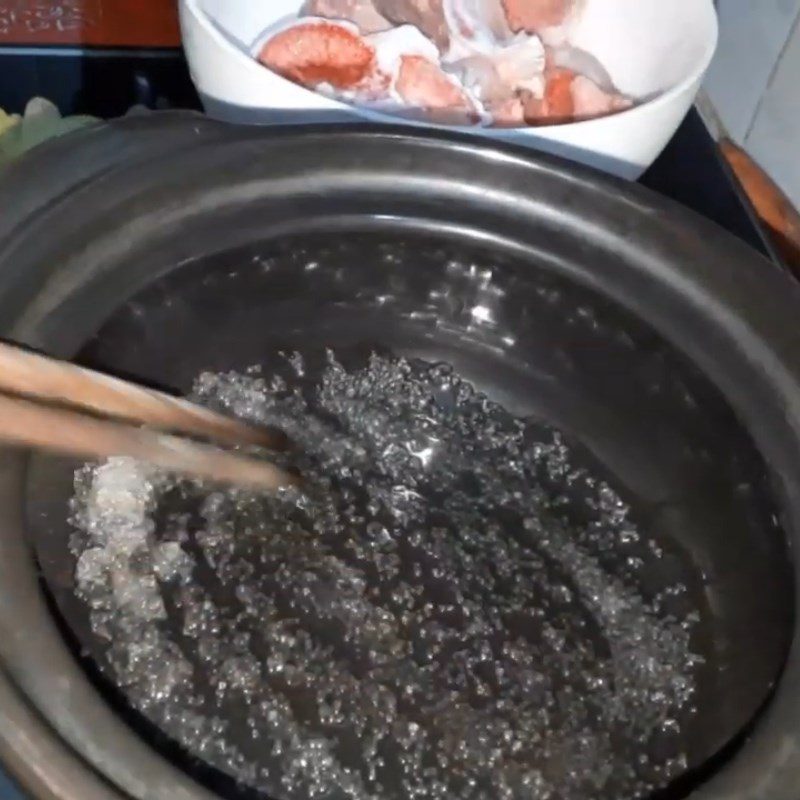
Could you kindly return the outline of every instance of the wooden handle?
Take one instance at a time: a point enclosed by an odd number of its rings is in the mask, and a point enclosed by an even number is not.
[[[768,228],[775,245],[788,266],[796,271],[800,270],[800,215],[786,195],[762,168],[744,151],[730,140],[725,139],[720,142],[721,150],[752,203],[760,219]]]
[[[298,484],[297,479],[272,464],[245,457],[193,441],[88,416],[69,410],[44,406],[27,400],[0,396],[0,441],[10,444],[43,449],[62,454],[94,459],[115,456],[130,456],[168,470],[217,481],[271,491]]]
[[[187,401],[90,370],[21,349],[7,343],[0,343],[0,391],[67,405],[134,423],[184,434],[202,436],[230,445],[255,445],[278,450],[286,449],[287,440],[284,434],[273,429],[259,428],[216,413]]]

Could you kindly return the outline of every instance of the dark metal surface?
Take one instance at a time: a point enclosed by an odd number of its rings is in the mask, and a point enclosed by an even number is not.
[[[791,624],[788,557],[771,517],[774,509],[762,462],[729,409],[712,388],[648,329],[569,281],[547,276],[544,269],[554,254],[505,255],[454,236],[424,234],[427,224],[379,224],[359,216],[337,223],[337,232],[314,235],[314,229],[329,223],[309,221],[303,235],[262,242],[254,226],[252,242],[228,250],[226,231],[215,228],[211,238],[197,242],[198,252],[220,248],[220,254],[185,266],[153,284],[121,307],[80,353],[79,359],[100,369],[130,375],[146,383],[187,392],[200,372],[244,371],[253,364],[279,369],[281,352],[332,347],[340,358],[375,351],[451,364],[469,381],[518,415],[546,420],[583,444],[613,477],[632,505],[644,532],[666,553],[643,580],[654,595],[678,581],[689,587],[690,603],[704,618],[692,646],[704,659],[687,740],[690,765],[699,766],[745,726],[766,697],[785,656]],[[65,518],[76,462],[42,457],[34,459],[29,474],[28,507],[29,531],[50,590],[81,648],[107,669],[107,642],[92,632],[85,605],[74,595],[75,562]],[[86,307],[76,307],[75,316],[61,321],[64,331],[86,331]],[[253,740],[245,723],[233,726],[226,737],[244,748]],[[492,293],[483,292],[469,269],[492,270]],[[470,313],[475,304],[490,310],[493,325],[476,324]],[[207,713],[226,714],[218,698],[209,697]],[[237,228],[246,227],[254,210],[237,221]],[[775,591],[765,595],[760,587],[773,580]],[[143,259],[151,264],[158,254],[150,252]],[[263,747],[255,741],[253,759]],[[320,265],[306,273],[307,262]]]
[[[56,48],[0,48],[0,75],[14,75],[14,80],[0,80],[0,107],[20,113],[31,96],[42,95],[54,101],[64,114],[87,114],[103,118],[122,115],[134,104],[142,104],[150,108],[200,110],[200,105],[181,50],[140,51],[103,51],[91,50],[75,51]],[[762,253],[777,261],[775,254],[749,202],[720,155],[716,144],[696,111],[692,110],[666,149],[641,180],[642,184],[664,196],[674,199],[719,224]]]
[[[105,118],[124,115],[131,106],[139,104],[152,108],[199,108],[199,103],[181,50],[84,50],[54,47],[24,48],[0,47],[0,108],[21,114],[31,97],[43,96],[55,103],[64,115],[85,114]]]
[[[794,326],[800,295],[788,279],[716,228],[640,189],[553,161],[443,137],[412,139],[400,132],[338,131],[269,134],[220,126],[192,116],[130,120],[79,134],[84,162],[66,166],[62,159],[79,140],[56,142],[4,173],[0,192],[17,192],[18,204],[0,223],[0,314],[6,334],[64,356],[76,353],[117,310],[120,316],[84,355],[98,365],[182,389],[199,368],[230,368],[258,358],[273,324],[270,348],[312,335],[331,343],[347,337],[448,358],[489,391],[523,410],[534,410],[574,433],[604,462],[695,573],[698,599],[713,609],[702,645],[709,660],[694,743],[699,758],[707,756],[749,722],[781,669],[792,626],[792,583],[781,531],[772,523],[773,501],[790,536],[796,530],[800,479],[800,367]],[[24,458],[8,456],[0,483],[6,518],[0,541],[0,655],[18,689],[70,745],[114,784],[136,797],[194,797],[199,788],[147,748],[106,705],[64,645],[37,586],[35,565],[26,557],[22,499]],[[800,697],[793,654],[786,678],[748,743],[697,796],[793,799],[800,760]],[[515,348],[497,347],[490,331],[448,339],[407,314],[423,306],[450,253],[496,266],[505,290],[497,317],[519,339]],[[376,319],[367,302],[389,277],[369,260],[379,242],[401,253],[398,314]],[[310,289],[291,267],[292,236],[301,236],[309,253],[340,260],[344,277]],[[266,252],[285,253],[284,269],[268,280],[242,267],[238,278],[204,290],[203,275],[228,272]],[[58,600],[71,577],[47,535],[39,558]],[[125,301],[156,279],[190,263],[144,300],[149,327],[141,330],[125,309]],[[50,199],[25,183],[33,167],[82,185],[68,194],[54,181]],[[446,284],[452,304],[434,311],[459,322],[470,287]],[[543,284],[557,289],[559,301],[546,307],[534,289]],[[766,480],[768,470],[778,493],[774,502]],[[5,736],[5,754],[14,753],[14,737]],[[30,514],[48,497],[36,492]],[[68,786],[53,797],[76,798]]]
[[[750,202],[697,111],[692,109],[665,150],[640,180],[641,184],[692,209],[726,229],[778,264],[779,259]]]

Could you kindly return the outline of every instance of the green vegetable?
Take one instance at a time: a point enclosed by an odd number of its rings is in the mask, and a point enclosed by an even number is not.
[[[55,105],[42,98],[35,98],[28,103],[23,115],[9,115],[0,108],[0,166],[15,158],[35,146],[51,138],[62,135],[94,123],[96,119],[89,116],[80,116],[62,117]]]

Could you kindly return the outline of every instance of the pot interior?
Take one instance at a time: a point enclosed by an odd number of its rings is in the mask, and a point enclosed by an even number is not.
[[[649,673],[656,688],[662,670],[685,671],[686,701],[653,727],[638,753],[627,736],[624,704],[613,733],[601,740],[565,740],[561,765],[550,747],[547,764],[532,753],[502,764],[512,796],[531,790],[530,775],[557,782],[560,769],[571,774],[572,797],[619,797],[668,784],[685,770],[697,768],[740,732],[766,701],[782,667],[791,637],[793,588],[788,551],[766,467],[747,431],[710,380],[647,325],[600,295],[528,259],[445,235],[404,228],[376,231],[359,229],[257,240],[147,274],[137,287],[104,301],[102,311],[73,295],[69,330],[84,329],[79,362],[177,392],[188,393],[200,373],[245,372],[251,366],[294,380],[285,354],[302,353],[306,372],[298,387],[305,392],[323,372],[328,347],[347,371],[365,370],[373,353],[426,365],[443,363],[542,438],[556,430],[569,451],[568,475],[550,475],[553,519],[578,561],[536,560],[572,590],[574,613],[584,621],[575,630],[556,620],[548,643],[535,623],[522,620],[512,638],[527,641],[537,654],[587,646],[599,661],[650,658],[631,667],[640,680]],[[195,563],[188,585],[161,584],[165,614],[144,627],[158,630],[159,642],[136,642],[119,627],[123,614],[110,584],[98,589],[92,616],[86,592],[76,592],[76,560],[89,546],[69,522],[75,462],[38,456],[31,459],[27,496],[28,526],[46,585],[72,639],[95,678],[133,724],[143,725],[182,766],[230,797],[256,790],[283,800],[300,796],[343,797],[342,774],[356,775],[365,793],[381,784],[385,797],[409,796],[402,758],[361,740],[351,718],[333,732],[322,723],[313,684],[325,677],[311,670],[301,688],[274,675],[268,665],[278,644],[263,633],[267,618],[244,614],[243,591],[274,592],[289,618],[291,586],[274,587],[279,555],[265,553],[263,538],[241,535],[220,563],[195,537],[202,523],[187,496],[164,501],[185,506],[189,536],[182,544]],[[296,615],[304,642],[325,642],[330,661],[324,671],[369,687],[372,667],[352,645],[356,622],[330,633]],[[646,647],[647,628],[618,626],[614,635],[607,634],[635,601],[652,610],[641,619],[684,631],[687,659],[673,663],[668,648]],[[419,720],[412,709],[392,713],[444,737],[447,730],[481,728],[481,707],[443,707],[433,716],[429,704]],[[286,753],[309,758],[298,742],[334,740],[333,767],[324,760],[287,767]],[[369,557],[331,547],[340,567],[373,581]],[[636,764],[587,790],[585,780],[602,758]],[[243,689],[226,671],[236,655],[257,666],[257,684]],[[615,609],[593,597],[589,573],[601,575],[627,606]],[[171,678],[134,661],[184,659],[192,668]],[[513,514],[502,523],[518,554],[535,550]],[[616,685],[594,699],[619,703],[632,672],[620,666]],[[457,666],[460,651],[476,646],[460,628],[444,656]],[[604,491],[626,522],[615,527],[597,508]],[[190,619],[207,601],[213,610],[204,633],[191,632]],[[571,708],[560,692],[581,691],[567,682],[536,703]],[[388,614],[391,635],[408,643],[419,634]],[[312,567],[293,563],[292,547],[284,542],[290,568],[315,573],[314,587],[326,583]],[[399,666],[382,685],[401,695]],[[364,772],[368,751],[383,764],[372,777]],[[155,539],[164,535],[164,509],[155,514]],[[407,663],[413,685],[425,661]],[[461,697],[457,689],[435,686],[442,697]],[[485,705],[503,698],[498,686]]]

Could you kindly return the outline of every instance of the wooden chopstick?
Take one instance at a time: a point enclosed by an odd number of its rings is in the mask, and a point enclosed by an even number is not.
[[[209,479],[273,491],[299,483],[299,479],[272,464],[170,434],[165,431],[204,437],[225,444],[285,449],[288,441],[280,431],[259,428],[200,407],[188,401],[0,342],[0,391],[8,394],[0,394],[0,442],[91,459],[118,456],[131,456],[165,469]]]
[[[115,456],[130,456],[168,470],[188,474],[218,482],[228,483],[272,491],[298,484],[298,479],[270,463],[246,457],[191,440],[90,416],[70,410],[42,405],[33,401],[0,395],[0,441],[10,444],[42,449],[57,453],[88,458],[105,458]]]
[[[68,363],[37,354],[7,343],[0,342],[0,391],[54,403],[64,404],[108,417],[173,432],[206,437],[227,445],[256,445],[276,450],[284,450],[288,440],[281,432],[266,428],[259,428],[214,412],[182,399]]]

